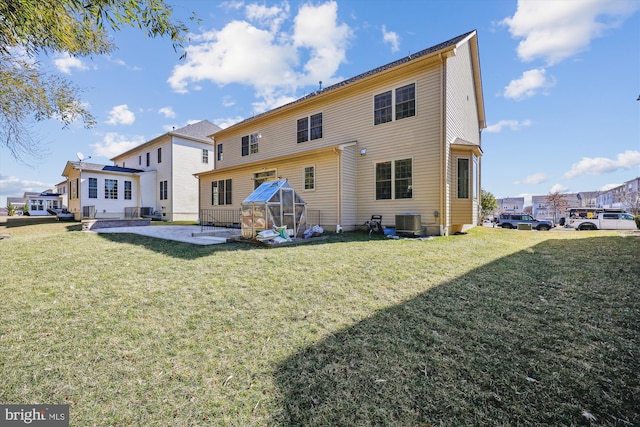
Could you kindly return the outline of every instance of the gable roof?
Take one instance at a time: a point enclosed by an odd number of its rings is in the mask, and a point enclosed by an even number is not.
[[[213,144],[213,142],[209,136],[222,129],[221,128],[207,120],[202,120],[202,121],[195,123],[167,132],[131,149],[117,155],[111,158],[112,161],[130,154],[130,153],[141,149],[157,142],[163,138],[175,136],[209,144]]]
[[[359,81],[366,79],[411,62],[448,50],[453,50],[461,44],[473,38],[477,35],[476,30],[473,30],[446,41],[409,55],[397,60],[365,72],[348,79],[315,91],[287,104],[275,108],[246,119],[220,131],[224,131],[243,125],[254,120],[281,110],[290,108],[295,105],[339,89]],[[474,77],[477,95],[479,120],[484,128],[484,106],[483,102],[479,71],[479,62],[477,44],[474,39],[472,49],[472,53],[475,64],[474,71]]]

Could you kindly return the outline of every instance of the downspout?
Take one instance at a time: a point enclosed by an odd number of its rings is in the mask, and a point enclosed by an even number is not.
[[[201,226],[202,227],[201,216],[200,218],[201,210],[201,193],[202,189],[200,187],[201,183],[200,179],[198,175],[194,175],[197,181],[198,195],[197,200],[198,198],[197,209],[197,224]],[[200,230],[203,231],[202,229]]]
[[[445,137],[446,139],[445,129],[446,127],[444,110],[446,105],[444,85],[446,84],[446,63],[441,52],[439,55],[442,65],[440,90],[440,107],[439,111],[440,115],[440,193],[439,222],[439,235],[446,235],[447,214],[446,203],[446,195],[447,189],[445,173],[446,169],[445,165],[446,161],[446,152],[445,148],[446,144]]]
[[[334,152],[337,156],[336,168],[337,168],[336,174],[337,180],[337,192],[336,190],[337,198],[337,211],[336,226],[336,230],[338,230],[338,226],[341,225],[342,215],[342,170],[340,163],[341,163],[341,155],[342,149],[334,148]]]

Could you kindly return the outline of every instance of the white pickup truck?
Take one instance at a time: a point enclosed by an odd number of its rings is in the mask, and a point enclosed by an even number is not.
[[[584,218],[580,217],[576,218],[569,218],[568,227],[578,230],[596,230],[600,229],[605,230],[635,230],[637,227],[633,216],[627,213],[616,213],[600,212],[592,218]]]

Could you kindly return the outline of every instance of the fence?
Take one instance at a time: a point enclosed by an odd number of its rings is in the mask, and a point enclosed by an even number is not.
[[[200,209],[200,219],[201,231],[203,231],[217,227],[240,228],[241,220],[241,213],[240,209]]]
[[[241,228],[241,213],[240,209],[200,209],[200,219],[201,231],[210,230],[216,227],[237,228]],[[321,224],[321,211],[316,209],[306,209],[306,226],[309,227]]]

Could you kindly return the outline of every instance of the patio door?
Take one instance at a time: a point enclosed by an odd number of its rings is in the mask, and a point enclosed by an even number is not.
[[[254,173],[253,177],[254,183],[254,190],[264,182],[273,181],[277,179],[275,170],[271,170],[269,171],[265,171],[257,173]]]

